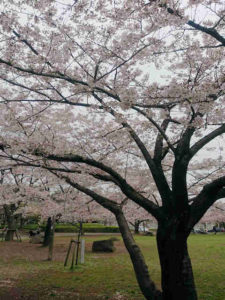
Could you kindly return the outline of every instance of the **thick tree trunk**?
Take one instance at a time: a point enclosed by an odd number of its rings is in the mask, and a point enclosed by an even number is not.
[[[9,229],[8,227],[5,237],[5,241],[13,241],[15,232],[17,231],[13,229]]]
[[[156,288],[154,283],[151,279],[149,275],[148,269],[141,251],[137,244],[135,242],[126,220],[123,214],[119,212],[116,216],[116,217],[124,243],[129,253],[134,269],[137,280],[140,288],[143,294],[147,300],[157,300],[162,299],[161,292]]]
[[[180,231],[179,226],[175,226],[170,228],[167,225],[163,226],[159,225],[157,235],[157,242],[159,255],[160,259],[161,269],[161,276],[163,296],[163,300],[175,300],[179,299],[186,300],[197,300],[197,295],[193,275],[191,263],[187,247],[187,239],[188,235],[184,231]]]
[[[5,241],[13,241],[14,234],[16,230],[16,222],[15,218],[13,214],[14,210],[14,206],[12,205],[4,205],[5,218],[8,226],[7,231],[5,237]]]

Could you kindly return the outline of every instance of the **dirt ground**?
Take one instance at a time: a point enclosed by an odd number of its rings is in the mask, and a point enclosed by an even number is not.
[[[10,242],[4,242],[0,243],[0,247],[1,259],[5,262],[10,261],[13,259],[25,259],[30,262],[35,261],[42,261],[47,259],[48,255],[48,248],[43,247],[39,244],[33,244],[29,242],[29,238],[20,243],[16,241]],[[55,238],[54,245],[54,261],[64,261],[66,256],[71,237],[67,236],[60,236]],[[122,242],[116,242],[116,252],[111,254],[107,253],[107,256],[111,255],[113,256],[116,254],[123,253],[127,252],[126,251]],[[91,252],[92,242],[87,242],[86,240],[85,247],[85,252],[89,253]],[[96,239],[100,238],[96,235]],[[106,240],[110,237],[105,237]],[[93,238],[95,236],[90,236]]]
[[[43,262],[47,261],[48,253],[48,248],[44,248],[39,244],[34,244],[30,243],[28,238],[20,242],[15,241],[13,242],[0,242],[0,249],[0,300],[38,300],[57,299],[90,300],[99,299],[101,298],[85,297],[76,296],[73,292],[73,296],[69,294],[59,297],[48,296],[41,297],[35,294],[29,295],[25,295],[22,289],[17,286],[17,282],[22,278],[20,277],[29,274],[29,265],[32,267],[32,271],[36,263],[38,266],[43,266]],[[71,237],[60,236],[55,238],[53,256],[54,262],[59,262],[64,263]],[[125,253],[126,251],[122,242],[116,242],[116,253],[106,254],[108,256],[113,256],[121,253]],[[92,241],[86,241],[85,250],[86,253],[91,253]],[[92,256],[95,259],[101,258],[97,253]],[[26,262],[26,268],[24,271],[23,263],[20,262]],[[105,256],[101,253],[101,257]],[[31,277],[33,270],[30,274]],[[99,237],[95,238],[99,240]]]

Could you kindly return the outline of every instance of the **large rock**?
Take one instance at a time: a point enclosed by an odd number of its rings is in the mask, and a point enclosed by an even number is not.
[[[106,240],[94,241],[92,247],[92,252],[111,252],[115,251],[115,248],[113,244],[113,240],[109,239],[110,240]]]
[[[149,231],[145,233],[145,235],[150,236],[154,236],[154,233],[150,231]]]
[[[39,234],[35,235],[30,237],[30,243],[37,244],[42,244],[44,239],[43,235]]]

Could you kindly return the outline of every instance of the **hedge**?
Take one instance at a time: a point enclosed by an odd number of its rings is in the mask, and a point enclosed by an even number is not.
[[[84,232],[97,233],[107,232],[110,233],[118,233],[120,232],[118,227],[116,226],[105,226],[103,227],[93,227],[85,228],[85,226],[83,230]]]
[[[83,227],[83,232],[96,233],[115,233],[119,232],[119,228],[116,226],[104,226],[103,224],[93,223],[84,223],[82,227]],[[79,224],[75,225],[67,224],[56,224],[55,232],[69,233],[70,232],[78,232],[79,230]],[[37,230],[38,226],[37,224],[28,224],[23,227],[23,229],[28,230]],[[41,225],[40,224],[39,229],[40,227],[43,232],[45,228],[45,225]]]
[[[22,228],[22,229],[27,230],[37,230],[38,228],[42,230],[42,232],[45,228],[45,225],[31,224],[26,224],[28,225],[24,225]]]

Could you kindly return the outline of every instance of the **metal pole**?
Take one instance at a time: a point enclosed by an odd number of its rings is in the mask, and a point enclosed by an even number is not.
[[[84,262],[85,247],[85,241],[83,238],[81,241],[81,254],[80,261],[82,265]]]
[[[77,244],[76,259],[76,265],[78,265],[78,258],[79,250],[80,238],[82,231],[82,222],[80,222],[80,224],[78,236]]]
[[[74,268],[74,264],[75,254],[76,247],[76,243],[77,242],[73,241],[74,243],[74,247],[72,259],[71,268],[72,270]]]

